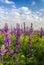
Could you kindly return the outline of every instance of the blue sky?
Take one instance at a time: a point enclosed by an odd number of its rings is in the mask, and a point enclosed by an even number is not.
[[[18,7],[24,6],[28,7],[32,9],[36,9],[39,10],[40,8],[44,8],[44,0],[9,0],[15,2],[15,5]]]
[[[16,23],[18,23],[23,24],[21,23],[26,22],[26,25],[30,25],[31,23],[32,22],[34,26],[35,29],[40,29],[42,26],[44,29],[44,0],[0,0],[0,27],[3,27],[6,22],[9,24],[10,27],[12,24],[12,27],[14,23],[14,27]],[[36,26],[36,27],[35,28],[35,26]]]
[[[33,10],[38,10],[43,8],[44,10],[44,0],[7,0],[5,1],[9,1],[12,2],[10,1],[14,2],[16,7],[18,8],[24,6],[29,8]],[[5,0],[2,0],[2,1],[0,0],[0,7],[1,6],[5,6],[3,5],[9,6],[9,4],[5,3],[1,2]]]

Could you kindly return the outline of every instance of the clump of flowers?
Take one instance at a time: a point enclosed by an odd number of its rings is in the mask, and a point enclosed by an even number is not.
[[[4,44],[3,44],[0,50],[0,53],[2,57],[2,64],[4,64],[4,56],[6,51],[5,46]]]
[[[15,48],[17,53],[18,51],[18,50],[20,47],[20,33],[21,35],[20,31],[21,33],[20,29],[20,25],[18,24],[17,23],[17,28],[16,39],[16,47]]]

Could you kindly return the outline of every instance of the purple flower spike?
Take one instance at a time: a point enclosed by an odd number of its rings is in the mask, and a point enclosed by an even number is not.
[[[9,54],[13,54],[14,52],[14,50],[9,50]]]
[[[16,39],[16,44],[19,44],[20,43],[20,39],[18,39],[20,38]]]
[[[29,48],[30,46],[30,49],[32,49],[32,45],[30,44]]]
[[[30,50],[30,57],[32,57],[32,54],[33,50],[31,48]]]
[[[15,45],[17,46],[15,47],[19,49],[21,47],[19,45]]]
[[[33,32],[33,24],[31,22],[31,26],[29,31],[29,35],[31,35]]]
[[[2,45],[1,50],[1,55],[4,55],[5,53],[5,47],[6,46]]]
[[[10,46],[11,40],[12,39],[8,39],[7,41]]]
[[[9,29],[8,28],[8,24],[6,23],[5,22],[4,30],[6,33]]]
[[[20,24],[17,24],[16,29],[17,29],[16,33],[16,37],[17,35],[19,37],[21,33]]]
[[[7,46],[9,45],[10,47],[11,39],[7,38],[9,39],[5,38],[4,39],[4,45]]]
[[[32,53],[32,49],[30,49],[30,53]]]

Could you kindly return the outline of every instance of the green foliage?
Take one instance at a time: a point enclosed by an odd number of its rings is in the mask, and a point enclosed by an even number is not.
[[[38,34],[33,34],[33,38],[32,38],[32,49],[33,49],[33,52],[32,52],[32,57],[29,56],[30,53],[29,53],[29,48],[28,48],[28,39],[29,39],[29,36],[28,35],[21,35],[21,37],[20,37],[20,48],[18,53],[15,53],[15,52],[11,55],[7,53],[4,56],[4,65],[14,65],[17,62],[17,65],[44,65],[44,36],[42,36],[42,38],[40,38]],[[10,49],[14,49],[15,48],[16,42],[15,42],[16,41],[16,37],[14,35],[10,35],[10,38],[11,38],[12,42],[10,46]],[[3,44],[3,37],[4,35],[0,35],[0,49],[2,44]],[[2,65],[2,62],[1,61],[2,59],[1,60],[2,56],[0,55],[0,65]],[[28,57],[29,56],[29,57]]]

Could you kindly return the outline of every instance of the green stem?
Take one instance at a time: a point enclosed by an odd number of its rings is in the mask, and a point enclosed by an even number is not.
[[[4,65],[4,56],[2,54],[2,65]]]

